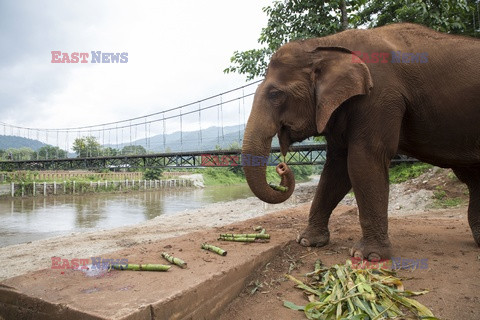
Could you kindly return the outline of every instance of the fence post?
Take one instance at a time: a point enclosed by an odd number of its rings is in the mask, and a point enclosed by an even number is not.
[[[64,189],[63,187],[64,191],[64,194],[66,194],[66,181],[63,181],[63,183]]]
[[[73,187],[72,194],[75,194],[75,189],[76,181],[73,181]]]
[[[37,195],[36,194],[36,183],[37,182],[33,181],[33,196]]]
[[[46,186],[46,182],[43,183],[43,187],[44,191],[43,189],[44,196],[46,196],[47,189]]]
[[[54,193],[53,191],[54,195],[56,195],[56,191],[57,187],[56,185],[56,181],[55,180],[53,184],[54,186]]]
[[[11,196],[14,197],[14,182],[12,182],[11,185]]]

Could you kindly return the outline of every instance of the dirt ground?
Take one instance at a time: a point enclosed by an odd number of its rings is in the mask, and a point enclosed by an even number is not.
[[[450,171],[441,169],[432,169],[424,175],[406,183],[391,186],[389,234],[394,248],[394,256],[404,259],[427,259],[428,269],[401,270],[397,273],[403,278],[406,289],[415,291],[429,289],[429,294],[415,298],[428,307],[441,319],[480,319],[480,251],[474,242],[466,220],[467,189],[453,177]],[[273,233],[284,232],[292,235],[299,232],[307,225],[308,205],[294,210],[299,204],[311,202],[315,188],[315,182],[300,186],[290,201],[279,206],[268,206],[253,198],[215,205],[174,215],[161,217],[137,226],[110,230],[99,233],[81,234],[44,240],[0,249],[0,258],[4,262],[0,271],[0,280],[27,272],[51,267],[51,256],[77,257],[83,258],[127,248],[135,251],[138,246],[151,246],[153,241],[169,238],[183,234],[195,235],[195,231],[213,227],[218,231],[223,230],[226,225],[236,222],[236,230],[251,230],[251,222],[240,222],[257,216],[258,222]],[[293,283],[285,279],[284,274],[289,273],[302,280],[304,274],[313,270],[314,261],[320,258],[326,266],[343,262],[349,258],[348,250],[361,234],[357,214],[351,214],[333,215],[330,223],[331,243],[324,248],[304,248],[292,241],[268,264],[250,276],[249,285],[224,311],[220,319],[305,319],[304,313],[283,308],[283,301],[287,300],[303,306],[308,302],[300,290],[296,289]],[[280,219],[266,213],[290,208],[292,213]],[[447,208],[441,208],[452,203],[447,199],[457,199],[457,205]],[[356,203],[350,194],[342,203]]]
[[[389,210],[389,233],[394,249],[394,254],[396,258],[421,260],[426,259],[428,267],[414,270],[399,270],[398,274],[404,281],[405,288],[413,291],[430,290],[429,294],[415,298],[431,309],[439,319],[480,319],[480,250],[474,242],[467,221],[467,211],[468,195],[467,188],[456,179],[450,170],[433,168],[423,175],[405,183],[391,186]],[[320,258],[326,266],[344,262],[349,258],[348,249],[360,238],[361,232],[356,214],[332,216],[330,223],[331,243],[323,248],[305,248],[292,241],[284,248],[282,253],[251,278],[250,284],[243,292],[223,313],[221,320],[234,319],[305,319],[303,312],[290,310],[282,306],[285,300],[293,302],[298,305],[306,305],[308,300],[301,290],[295,288],[294,283],[286,279],[284,275],[288,273],[302,280],[306,279],[304,275],[313,270],[315,261]],[[355,199],[350,194],[341,202],[355,205]],[[296,227],[300,232],[306,221],[300,221]],[[448,208],[452,203],[451,198],[458,204]]]

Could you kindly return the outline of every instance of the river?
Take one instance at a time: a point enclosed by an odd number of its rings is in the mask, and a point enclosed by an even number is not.
[[[246,184],[230,186],[211,186],[200,189],[185,189],[155,190],[143,192],[117,193],[103,193],[95,194],[4,199],[0,199],[0,247],[32,241],[77,232],[82,232],[108,229],[135,224],[163,215],[168,215],[187,210],[199,208],[211,203],[234,200],[248,197],[253,195]]]

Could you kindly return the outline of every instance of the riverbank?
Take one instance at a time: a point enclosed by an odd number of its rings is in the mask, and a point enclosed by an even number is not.
[[[31,271],[51,267],[51,257],[82,258],[89,258],[96,255],[114,251],[133,246],[147,244],[157,240],[173,237],[208,228],[224,226],[236,222],[264,215],[271,212],[294,207],[303,203],[308,203],[313,199],[318,181],[318,177],[307,183],[299,183],[292,197],[282,204],[271,205],[265,203],[254,197],[228,202],[221,202],[206,206],[200,209],[189,210],[178,213],[161,215],[156,218],[140,224],[108,230],[84,233],[73,233],[68,236],[63,236],[0,248],[0,258],[3,263],[0,269],[0,279],[4,279]],[[465,211],[466,199],[464,194],[462,199],[459,194],[463,192],[464,185],[452,177],[449,170],[435,168],[414,179],[401,184],[391,184],[389,211],[390,216],[404,216],[420,214],[441,208],[451,202],[441,202],[451,196],[459,197],[461,201],[455,207]],[[341,203],[355,205],[353,194],[348,194]],[[453,194],[456,189],[458,194]]]
[[[294,193],[290,199],[283,203],[274,205],[264,203],[255,197],[228,202],[221,202],[206,206],[202,208],[169,214],[165,214],[151,220],[136,225],[92,232],[76,232],[66,236],[62,236],[15,245],[0,248],[0,259],[4,262],[0,271],[0,280],[15,276],[32,271],[51,267],[51,257],[82,258],[89,258],[96,255],[115,251],[137,245],[147,244],[157,240],[178,236],[199,230],[212,227],[218,227],[255,217],[261,216],[274,211],[294,207],[299,204],[311,201],[319,177],[310,182],[298,184]]]

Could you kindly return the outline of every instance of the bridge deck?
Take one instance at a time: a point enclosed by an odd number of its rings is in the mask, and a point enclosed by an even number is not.
[[[0,171],[27,170],[64,170],[85,169],[89,170],[108,169],[115,170],[141,168],[167,168],[186,167],[190,168],[211,167],[227,167],[242,166],[242,157],[241,150],[220,150],[162,153],[137,155],[119,156],[106,156],[82,158],[45,159],[21,161],[0,161]],[[280,152],[280,148],[276,147],[272,148],[266,165],[274,166],[283,161],[291,165],[320,165],[325,163],[327,144],[316,144],[314,145],[295,145],[291,147],[289,152],[284,160]],[[394,161],[408,162],[416,160],[399,155]]]

